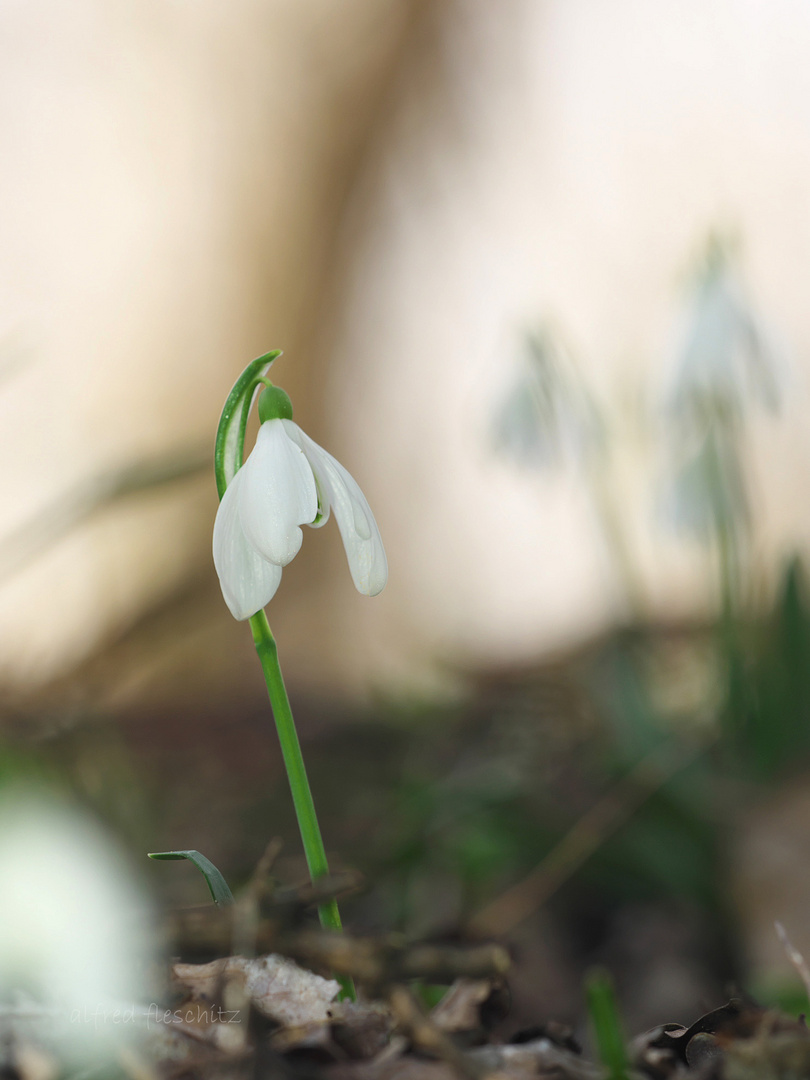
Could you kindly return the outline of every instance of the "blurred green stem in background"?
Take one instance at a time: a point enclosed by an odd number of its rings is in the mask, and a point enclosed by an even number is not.
[[[310,875],[313,881],[326,876],[329,872],[326,854],[290,705],[279,662],[277,646],[264,612],[261,610],[249,619],[256,648],[263,670],[286,769]],[[321,925],[327,929],[338,931],[342,928],[337,902],[333,899],[318,906]],[[344,996],[354,1001],[356,997],[351,978],[338,976]]]
[[[648,605],[644,581],[637,562],[634,557],[622,508],[612,489],[611,460],[609,448],[605,447],[598,453],[590,453],[585,462],[585,470],[596,515],[602,530],[604,542],[614,562],[617,577],[623,586],[630,616],[640,622],[644,621]]]

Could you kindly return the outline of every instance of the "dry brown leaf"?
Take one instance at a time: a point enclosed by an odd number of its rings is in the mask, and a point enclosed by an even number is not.
[[[491,980],[474,980],[461,978],[456,981],[430,1013],[431,1020],[444,1032],[461,1032],[472,1031],[480,1027],[480,1007],[489,996],[492,989]]]
[[[383,1002],[354,1002],[342,1001],[332,1006],[332,1040],[351,1058],[364,1060],[376,1057],[388,1047],[395,1024],[394,1019],[389,1008]]]
[[[308,1027],[314,1024],[326,1024],[329,1020],[328,1009],[341,988],[335,980],[326,979],[300,967],[293,961],[275,954],[256,958],[230,957],[203,965],[175,964],[172,969],[174,979],[194,1001],[213,1001],[218,997],[221,987],[227,982],[238,980],[244,987],[253,1006],[261,1013],[285,1027]]]

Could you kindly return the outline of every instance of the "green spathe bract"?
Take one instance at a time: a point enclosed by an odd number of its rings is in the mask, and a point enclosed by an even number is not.
[[[244,443],[248,417],[256,392],[264,383],[264,377],[275,359],[282,354],[279,350],[274,350],[257,358],[247,366],[234,385],[227,399],[221,415],[216,438],[214,459],[217,488],[220,499],[244,460]]]

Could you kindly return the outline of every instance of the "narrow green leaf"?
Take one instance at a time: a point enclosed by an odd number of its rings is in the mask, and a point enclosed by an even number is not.
[[[234,903],[234,898],[222,874],[212,862],[199,852],[195,850],[185,850],[155,853],[149,853],[148,857],[157,860],[177,860],[186,859],[192,862],[202,873],[207,883],[215,904],[220,907],[229,905]]]
[[[600,1058],[605,1066],[610,1080],[627,1080],[628,1072],[628,1064],[624,1037],[618,1012],[613,985],[610,975],[605,970],[595,969],[586,976],[585,986],[588,1010]]]
[[[242,464],[245,431],[250,410],[255,394],[261,384],[261,380],[273,362],[280,354],[280,350],[274,350],[252,361],[245,369],[235,383],[227,399],[221,415],[215,443],[215,472],[218,491],[221,500],[227,486]]]

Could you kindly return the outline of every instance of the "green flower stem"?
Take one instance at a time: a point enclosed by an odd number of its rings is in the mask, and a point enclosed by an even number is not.
[[[263,609],[249,619],[256,649],[263,670],[290,786],[310,876],[313,881],[329,874],[329,868],[295,725],[279,662],[277,646]],[[324,928],[339,931],[342,927],[337,902],[333,899],[318,906],[320,922]],[[351,1000],[356,999],[353,983],[350,977],[338,977],[344,995]]]

